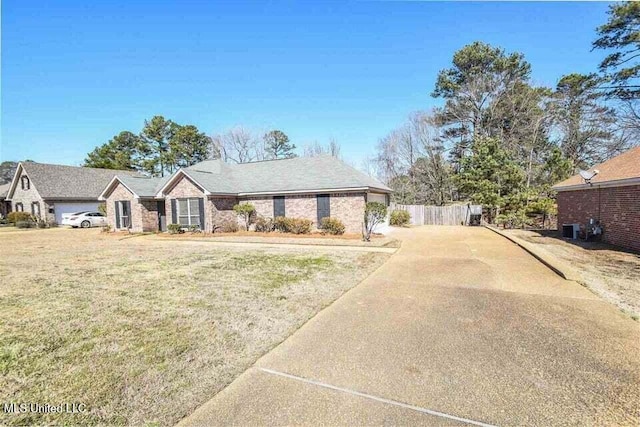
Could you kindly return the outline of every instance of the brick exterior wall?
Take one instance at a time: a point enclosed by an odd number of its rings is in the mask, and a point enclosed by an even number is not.
[[[570,224],[575,223],[586,225],[590,218],[600,221],[604,229],[602,240],[608,243],[633,250],[640,251],[640,185],[633,186],[611,187],[558,192],[557,198],[558,208],[558,229],[560,234],[562,230],[562,224]]]
[[[106,200],[106,211],[108,224],[116,231],[116,224],[115,203],[118,201],[129,201],[131,205],[131,226],[130,230],[133,232],[151,232],[158,231],[158,226],[157,203],[155,200],[143,200],[135,199],[132,193],[125,187],[119,183]]]
[[[22,175],[18,177],[18,181],[15,190],[11,199],[11,211],[17,211],[16,206],[18,203],[22,203],[24,212],[31,213],[31,209],[32,203],[36,202],[40,204],[40,217],[50,220],[54,220],[55,218],[52,214],[50,219],[47,214],[49,206],[44,203],[33,182],[30,181],[30,188],[26,190],[22,190],[22,177],[28,175],[23,171]]]
[[[330,212],[331,216],[339,219],[344,223],[347,233],[358,233],[362,231],[362,226],[364,218],[365,202],[365,193],[332,193],[330,196]]]
[[[343,222],[347,233],[357,233],[361,232],[365,205],[365,193],[330,193],[330,216],[336,218]],[[317,200],[315,194],[304,194],[302,195],[289,195],[285,196],[285,216],[290,217],[303,218],[311,220],[317,229]],[[273,198],[270,196],[263,197],[251,197],[243,198],[241,202],[253,204],[258,214],[268,218],[273,218]]]
[[[204,206],[208,206],[211,211],[211,222],[208,223],[206,231],[212,231],[213,225],[220,226],[225,222],[230,221],[238,221],[238,217],[233,208],[238,203],[238,199],[234,197],[211,197]]]
[[[242,199],[241,203],[251,203],[256,209],[257,215],[267,218],[273,218],[273,198],[270,196],[266,197],[248,197]]]

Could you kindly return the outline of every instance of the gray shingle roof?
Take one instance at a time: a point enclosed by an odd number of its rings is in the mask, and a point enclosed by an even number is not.
[[[233,194],[310,191],[358,188],[368,188],[391,192],[390,188],[383,184],[334,157],[327,156],[305,157],[238,164],[226,164],[219,160],[211,160],[199,163],[185,169],[185,172],[212,193],[229,193]]]
[[[9,190],[10,184],[11,183],[5,183],[7,184],[0,185],[0,200],[4,200],[6,197]]]
[[[154,197],[165,183],[166,183],[170,176],[164,177],[154,177],[123,175],[117,175],[119,180],[139,197]]]
[[[79,167],[29,162],[22,162],[22,166],[40,195],[44,199],[97,199],[105,187],[116,175],[123,176],[143,176],[136,172],[117,170]]]

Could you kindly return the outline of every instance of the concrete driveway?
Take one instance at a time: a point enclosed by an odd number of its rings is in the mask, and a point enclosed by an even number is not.
[[[560,278],[514,244],[484,228],[424,227],[398,230],[395,236],[403,239],[403,247],[368,278],[305,325],[182,423],[186,425],[276,425],[290,424],[361,425],[369,424],[422,425],[636,425],[640,422],[640,325],[578,284]]]

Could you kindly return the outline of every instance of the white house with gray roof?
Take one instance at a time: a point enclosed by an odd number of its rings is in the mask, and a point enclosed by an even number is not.
[[[317,156],[234,164],[227,164],[220,160],[208,160],[180,170],[168,177],[160,178],[146,178],[118,175],[106,186],[99,198],[107,202],[107,215],[110,225],[117,230],[128,229],[134,231],[164,231],[167,224],[180,224],[186,227],[195,226],[206,232],[211,232],[226,221],[238,221],[232,207],[239,203],[252,203],[256,208],[257,214],[266,218],[281,216],[311,219],[316,226],[323,217],[339,218],[345,225],[347,232],[361,232],[366,201],[378,201],[388,204],[392,189],[334,157],[328,156]]]
[[[30,162],[20,162],[5,195],[5,201],[10,207],[12,211],[25,211],[48,221],[61,223],[62,214],[83,211],[96,211],[100,203],[99,196],[106,185],[117,175],[125,177],[134,176],[143,176],[136,172],[117,170],[90,168]]]

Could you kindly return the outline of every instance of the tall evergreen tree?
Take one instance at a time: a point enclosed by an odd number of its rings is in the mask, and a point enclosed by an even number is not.
[[[499,141],[494,138],[480,137],[473,142],[471,155],[462,160],[459,174],[455,178],[459,192],[475,203],[481,204],[487,209],[489,223],[495,218],[503,207],[514,210],[518,208],[524,186],[524,174],[521,168],[510,158],[508,154],[500,145]]]
[[[172,173],[174,168],[175,161],[169,149],[169,141],[171,138],[173,129],[171,120],[167,120],[162,116],[155,116],[150,120],[145,120],[145,124],[141,133],[142,141],[141,157],[143,158],[141,165],[144,170],[150,174],[156,176],[164,176],[165,172]]]
[[[142,141],[140,137],[128,131],[122,131],[106,143],[96,148],[88,154],[84,162],[85,167],[125,170],[140,170],[140,165],[138,163],[142,146]]]
[[[295,150],[296,146],[292,144],[290,144],[288,136],[283,132],[279,130],[273,130],[264,135],[265,146],[268,156],[273,159],[297,157],[293,150]]]
[[[609,51],[609,53],[601,63],[599,68],[607,80],[613,86],[608,90],[608,94],[624,99],[640,99],[640,46],[640,3],[635,1],[615,3],[610,5],[608,21],[597,29],[599,37],[593,42],[593,48]]]

